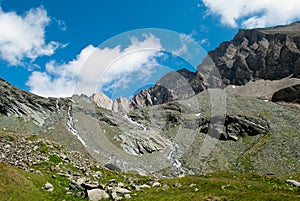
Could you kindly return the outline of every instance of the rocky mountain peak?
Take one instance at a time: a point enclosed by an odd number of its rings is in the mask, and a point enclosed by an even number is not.
[[[190,71],[184,68],[180,70],[171,72],[164,75],[161,79],[156,82],[155,86],[154,86],[147,90],[143,90],[139,93],[134,96],[129,105],[134,109],[148,106],[157,105],[176,100],[180,100],[189,98],[197,94],[202,91],[206,88],[202,78],[196,73]]]
[[[271,80],[276,80],[291,76],[296,78],[300,78],[300,23],[292,23],[294,24],[269,28],[254,29],[248,30],[240,30],[233,39],[232,41],[223,42],[219,47],[214,50],[209,52],[208,56],[212,59],[219,71],[224,83],[227,85],[231,84],[236,85],[243,85],[252,80],[260,79]],[[205,64],[201,64],[198,69],[203,68]]]
[[[232,40],[221,43],[216,49],[209,52],[208,55],[199,66],[196,73],[184,69],[166,74],[161,79],[157,81],[156,85],[147,90],[143,90],[134,97],[130,103],[132,108],[139,108],[147,106],[156,105],[176,100],[185,99],[199,93],[207,88],[217,88],[229,85],[244,85],[251,81],[262,79],[265,80],[278,80],[289,77],[300,78],[300,21],[289,25],[266,28],[250,29],[240,29]],[[221,81],[218,75],[220,75]]]
[[[101,108],[102,108],[116,112],[127,113],[129,112],[129,101],[125,98],[120,97],[113,100],[111,99],[103,93],[101,92],[95,92],[90,98],[95,105]]]

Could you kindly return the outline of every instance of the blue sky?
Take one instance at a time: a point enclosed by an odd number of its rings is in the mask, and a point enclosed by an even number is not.
[[[141,70],[146,73],[144,67],[152,65],[154,57],[156,67],[151,67],[152,72],[160,72],[152,78],[158,78],[171,69],[174,61],[158,65],[159,56],[154,56],[157,52],[166,50],[164,41],[156,35],[144,35],[140,33],[124,40],[120,36],[121,49],[117,50],[115,46],[110,47],[104,51],[105,47],[100,45],[108,40],[111,44],[118,45],[110,41],[112,37],[132,30],[150,28],[169,30],[176,32],[181,39],[188,40],[196,43],[206,51],[212,50],[225,40],[230,40],[240,28],[262,27],[288,23],[299,20],[299,3],[295,0],[278,1],[260,0],[247,1],[231,0],[220,1],[216,0],[175,0],[171,1],[161,0],[131,0],[127,1],[115,0],[78,0],[74,1],[68,0],[1,0],[0,5],[0,76],[19,88],[45,96],[68,96],[74,92],[74,87],[80,79],[77,74],[83,75],[85,82],[96,73],[92,70],[86,72],[82,69],[90,55],[95,52],[97,57],[93,62],[102,64],[104,58],[116,58],[127,51],[137,48],[149,46],[155,48],[156,53],[145,51],[141,61],[130,60],[128,68],[134,65],[140,65],[129,72],[136,73]],[[129,70],[116,65],[112,73],[107,75],[114,77],[103,84],[116,83],[115,78],[123,73],[127,73],[127,79]],[[125,77],[120,83],[124,87],[125,80],[130,84]],[[132,91],[143,86],[136,85]],[[169,66],[158,70],[159,66]],[[130,93],[122,95],[129,97]],[[149,82],[143,84],[148,87]],[[182,47],[184,50],[184,43],[181,43]],[[100,80],[95,77],[93,81]],[[155,80],[151,80],[152,85]]]

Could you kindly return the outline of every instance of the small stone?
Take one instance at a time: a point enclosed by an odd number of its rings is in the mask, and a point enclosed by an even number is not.
[[[95,179],[100,179],[100,178],[102,175],[103,174],[99,171],[95,172],[97,173],[92,174],[92,177]]]
[[[6,149],[10,148],[11,146],[8,144],[7,144],[3,147]]]
[[[69,189],[72,190],[78,191],[79,190],[86,190],[81,186],[82,185],[76,182],[77,181],[72,180],[69,185]]]
[[[144,184],[143,185],[137,186],[135,187],[139,187],[141,189],[150,189],[151,187],[151,186]]]
[[[153,188],[156,187],[160,187],[162,185],[158,182],[153,182],[152,186]]]
[[[164,190],[164,191],[169,189],[169,186],[165,184],[164,186],[163,184],[162,190]]]
[[[112,179],[108,181],[111,183],[116,183],[116,179]]]
[[[94,182],[83,182],[81,185],[83,188],[91,190],[89,189],[95,189],[99,187],[99,183],[96,181]]]
[[[130,194],[124,194],[124,198],[127,199],[131,199],[132,198]]]
[[[129,190],[124,188],[118,187],[117,187],[112,190],[118,193],[125,194],[132,192]]]
[[[175,188],[181,187],[181,184],[180,183],[176,183],[175,182],[174,187],[177,187]]]
[[[118,187],[124,187],[126,185],[122,182],[119,182],[118,185]]]
[[[80,176],[82,175],[78,172],[74,172],[73,175],[74,176]]]
[[[196,186],[196,184],[189,184],[191,185],[187,186],[191,188]]]
[[[194,191],[197,192],[200,190],[197,188],[196,187]]]
[[[47,182],[45,183],[47,184],[43,184],[45,185],[41,188],[49,192],[52,192],[54,189],[53,185],[51,183]]]
[[[115,192],[112,192],[111,197],[112,195],[113,200],[119,201],[117,200],[122,200],[122,197],[118,196],[119,195]]]

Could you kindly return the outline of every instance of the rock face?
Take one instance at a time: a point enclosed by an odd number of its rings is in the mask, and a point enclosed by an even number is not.
[[[202,91],[206,88],[202,78],[198,74],[191,72],[186,69],[181,69],[183,70],[175,71],[171,72],[165,75],[159,80],[157,81],[156,85],[147,90],[143,90],[139,93],[133,97],[133,98],[130,102],[130,107],[135,109],[148,106],[157,105],[168,102],[176,100],[180,100],[189,98],[192,96],[197,94]]]
[[[222,87],[223,84],[228,85],[245,85],[250,81],[262,79],[265,80],[277,80],[289,77],[300,78],[300,21],[291,25],[260,29],[244,30],[240,30],[233,39],[234,40],[221,43],[215,50],[209,52],[208,55],[199,66],[196,73],[190,72],[185,69],[167,74],[158,81],[155,86],[147,90],[143,90],[132,99],[130,105],[133,109],[160,104],[176,100],[186,99],[202,91],[207,88]]]
[[[295,103],[300,104],[300,84],[298,85],[296,85],[288,87],[278,91],[277,92],[273,94],[272,99],[273,102],[284,101],[284,102]]]
[[[58,113],[63,110],[67,110],[71,100],[60,98],[62,99],[52,98],[44,98],[18,89],[8,83],[4,80],[0,78],[0,113],[8,116],[12,116],[21,117],[28,120],[33,120],[36,124],[40,125],[40,126],[44,124],[45,120],[50,117],[52,113]]]
[[[118,98],[114,100],[112,100],[104,94],[100,92],[96,92],[98,93],[93,94],[90,99],[94,102],[96,106],[109,110],[117,112],[126,113],[128,113],[129,109],[129,101],[125,98]]]
[[[130,109],[129,107],[129,103],[128,99],[120,97],[118,98],[117,98],[113,101],[112,110],[116,112],[127,113],[128,113]]]
[[[231,42],[223,42],[219,47],[214,50],[209,52],[209,56],[213,61],[218,69],[221,76],[226,85],[232,84],[233,85],[243,85],[252,80],[259,79],[272,80],[276,80],[291,76],[295,78],[300,78],[300,23],[298,22],[289,25],[270,28],[266,28],[247,30],[240,30]],[[205,62],[199,66],[198,73],[201,74],[200,68],[205,68]]]
[[[109,110],[112,110],[113,102],[111,99],[104,94],[100,92],[96,92],[98,93],[93,94],[91,98],[94,103],[99,107]]]

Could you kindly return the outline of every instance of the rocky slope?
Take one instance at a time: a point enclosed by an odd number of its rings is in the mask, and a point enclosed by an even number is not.
[[[72,149],[77,150],[102,163],[117,170],[129,171],[133,170],[143,173],[150,173],[167,176],[191,173],[204,173],[221,170],[281,175],[297,172],[300,166],[299,153],[299,110],[292,109],[269,101],[288,101],[294,104],[298,104],[299,98],[299,76],[297,72],[298,50],[298,36],[299,22],[291,25],[265,29],[241,30],[231,42],[226,42],[209,54],[215,63],[227,87],[226,90],[222,90],[222,85],[214,76],[218,73],[201,75],[203,69],[207,63],[207,59],[199,66],[197,74],[190,72],[185,69],[167,74],[153,87],[148,90],[143,90],[130,101],[121,98],[113,101],[103,94],[97,93],[90,97],[78,95],[65,99],[44,98],[16,89],[4,80],[0,80],[0,90],[1,94],[0,103],[0,128],[6,129],[19,128],[23,131],[45,136],[58,141]],[[216,88],[211,89],[210,84]]]
[[[114,112],[97,106],[92,99],[85,96],[74,96],[57,106],[57,100],[42,98],[14,88],[6,82],[2,82],[1,88],[3,92],[9,88],[7,93],[3,93],[2,100],[2,111],[26,111],[21,114],[17,113],[3,113],[0,117],[0,128],[5,129],[16,129],[20,131],[34,133],[55,140],[68,147],[86,154],[93,159],[117,170],[129,171],[134,170],[143,173],[150,173],[160,175],[173,176],[184,173],[203,173],[221,170],[281,175],[297,172],[300,165],[298,157],[299,137],[299,111],[256,98],[239,96],[231,92],[220,89],[212,89],[206,90],[188,99],[137,109],[126,114]],[[32,121],[31,117],[40,113],[47,116],[41,116],[42,121]],[[26,110],[22,108],[31,108]]]
[[[67,110],[67,109],[70,104],[70,99],[45,98],[41,97],[35,95],[18,89],[8,83],[4,80],[0,78],[0,113],[7,116],[12,116],[21,117],[27,120],[31,120],[41,126],[45,123],[45,120],[49,118],[53,113],[59,113],[63,110]]]

